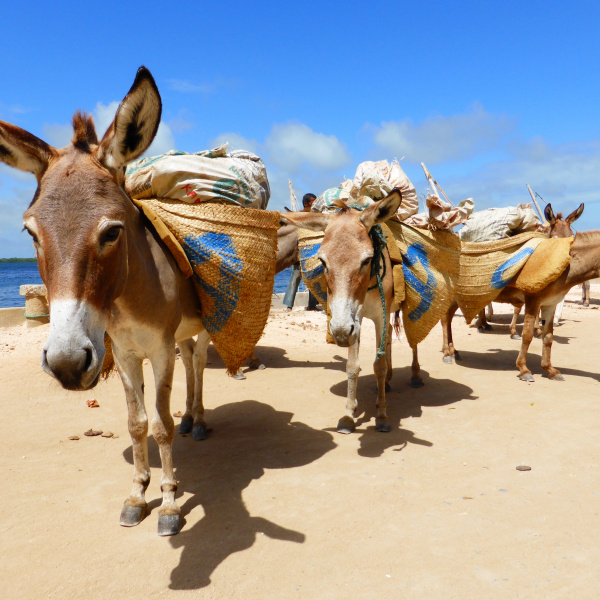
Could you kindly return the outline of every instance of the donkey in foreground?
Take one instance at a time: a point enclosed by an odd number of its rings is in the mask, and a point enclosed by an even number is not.
[[[0,121],[0,160],[9,165],[34,174],[39,185],[24,218],[24,227],[33,239],[41,276],[47,288],[50,307],[50,332],[42,353],[42,368],[69,390],[86,390],[95,386],[99,378],[105,353],[104,338],[107,332],[111,336],[115,362],[125,390],[128,409],[128,424],[133,446],[134,469],[133,488],[122,509],[120,522],[124,527],[138,524],[147,513],[145,493],[150,481],[147,441],[148,419],[144,404],[143,359],[148,358],[152,364],[156,385],[156,411],[152,423],[152,432],[159,447],[162,464],[162,503],[158,512],[158,535],[174,535],[180,530],[181,512],[174,498],[177,488],[172,459],[173,419],[169,411],[175,358],[174,343],[197,334],[207,338],[200,317],[200,305],[191,279],[185,279],[168,250],[123,190],[125,165],[144,153],[157,133],[162,109],[161,98],[150,72],[141,67],[130,90],[118,108],[113,122],[99,142],[91,117],[77,112],[73,119],[74,135],[71,145],[58,150],[18,127]],[[207,429],[200,416],[194,426]],[[192,357],[187,351],[185,359],[189,363]]]
[[[354,414],[357,407],[357,381],[360,370],[359,361],[359,349],[362,317],[370,318],[375,323],[377,347],[385,334],[385,353],[377,355],[373,365],[377,381],[376,430],[382,432],[390,432],[390,425],[386,411],[385,390],[392,375],[391,352],[391,326],[389,322],[390,307],[393,303],[393,281],[391,264],[387,247],[382,252],[383,267],[382,286],[388,316],[385,320],[376,275],[373,271],[374,245],[369,233],[372,227],[392,217],[399,207],[402,199],[400,190],[395,189],[385,198],[378,201],[361,211],[340,204],[336,213],[281,213],[281,222],[312,230],[324,232],[324,237],[317,255],[323,266],[328,290],[328,306],[331,316],[329,331],[337,345],[348,348],[347,373],[348,383],[346,413],[338,422],[337,430],[342,433],[351,433],[355,428]],[[377,271],[381,265],[375,265]]]

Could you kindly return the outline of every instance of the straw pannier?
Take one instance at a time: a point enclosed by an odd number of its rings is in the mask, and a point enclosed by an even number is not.
[[[323,265],[317,257],[317,253],[320,247],[324,237],[324,233],[311,231],[300,228],[298,230],[298,243],[302,276],[305,284],[321,305],[327,312],[327,285],[324,273]]]
[[[251,354],[263,331],[269,314],[275,273],[279,213],[275,212],[214,203],[207,203],[191,205],[175,200],[160,198],[135,202],[148,214],[160,219],[183,250],[192,268],[194,282],[202,307],[201,319],[230,374],[235,373]],[[170,249],[175,245],[171,239]]]
[[[458,280],[460,263],[460,239],[450,232],[441,230],[431,231],[416,229],[405,224],[389,220],[385,225],[390,229],[402,256],[402,278],[394,271],[394,286],[404,284],[404,299],[402,303],[403,323],[409,345],[414,348],[424,339],[448,309],[454,296],[454,286]],[[396,298],[400,299],[402,295],[399,290],[395,290]]]
[[[535,294],[558,278],[564,271],[570,263],[570,250],[575,238],[572,236],[567,238],[551,238],[542,240],[534,252],[517,275],[508,285],[528,293]]]
[[[519,271],[533,253],[540,242],[545,238],[544,234],[533,232],[528,232],[500,240],[480,243],[474,242],[463,242],[461,254],[460,275],[456,291],[456,299],[467,321],[472,320],[486,305],[494,300],[508,283]]]

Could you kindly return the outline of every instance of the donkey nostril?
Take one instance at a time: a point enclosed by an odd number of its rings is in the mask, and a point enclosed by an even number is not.
[[[84,368],[84,372],[87,371],[92,363],[93,358],[93,354],[91,349],[90,348],[86,348],[85,350],[86,356]]]
[[[353,323],[350,327],[349,331],[349,335],[352,335],[354,331],[354,325]]]

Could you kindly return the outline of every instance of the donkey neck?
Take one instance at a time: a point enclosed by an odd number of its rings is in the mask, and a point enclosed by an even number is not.
[[[600,231],[590,231],[577,234],[571,250],[571,261],[567,278],[567,283],[570,287],[581,283],[584,281],[600,276]]]

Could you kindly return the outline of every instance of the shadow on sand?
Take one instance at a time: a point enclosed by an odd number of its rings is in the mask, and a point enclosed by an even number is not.
[[[183,491],[192,494],[183,504],[179,501],[184,517],[200,506],[204,513],[202,519],[190,528],[184,526],[178,535],[169,539],[173,547],[182,549],[179,565],[172,571],[170,588],[176,590],[198,589],[209,585],[213,571],[231,555],[251,547],[259,534],[287,542],[303,543],[306,535],[272,522],[261,516],[250,516],[242,498],[242,492],[253,480],[262,478],[266,469],[289,469],[303,466],[319,459],[336,446],[330,433],[313,429],[306,424],[292,421],[293,413],[274,410],[272,406],[252,400],[228,404],[207,412],[207,421],[214,430],[209,439],[200,443],[176,433],[173,450],[177,478],[180,482],[178,497]],[[149,436],[149,458],[151,467],[160,467],[159,451],[154,439]],[[126,460],[132,464],[132,450],[130,446],[124,454]],[[159,507],[160,500],[149,502],[150,511]]]
[[[511,350],[507,350],[496,348],[490,349],[486,352],[471,352],[463,350],[459,350],[462,360],[455,364],[460,367],[477,369],[489,371],[505,371],[517,375],[516,361],[519,353],[519,349]],[[600,375],[596,373],[563,367],[555,361],[556,356],[552,356],[552,364],[565,376],[571,375],[583,377],[588,377],[600,382]],[[527,355],[527,366],[532,372],[534,376],[547,376],[541,365],[541,355],[530,352]]]
[[[256,346],[255,353],[262,363],[268,368],[278,369],[283,368],[306,367],[318,367],[331,370],[345,371],[346,365],[346,359],[338,356],[334,357],[335,360],[328,360],[323,362],[311,361],[310,360],[300,361],[293,360],[288,357],[285,349],[271,346]],[[224,363],[212,344],[208,347],[208,361],[207,368],[211,368],[224,369]],[[246,373],[250,370],[246,367],[242,369]]]
[[[396,451],[402,451],[409,443],[431,447],[432,442],[415,437],[414,432],[402,427],[401,419],[421,417],[423,407],[437,407],[444,406],[464,400],[476,400],[472,388],[448,379],[431,379],[427,371],[421,371],[425,387],[414,389],[409,386],[411,375],[411,367],[394,368],[390,391],[386,393],[387,414],[391,425],[391,431],[387,433],[376,433],[375,425],[377,388],[375,374],[359,376],[357,392],[358,404],[355,417],[357,427],[353,435],[360,435],[360,444],[359,455],[366,457],[380,457],[386,449],[392,448]],[[331,387],[331,392],[340,397],[339,417],[344,415],[347,390],[347,379]],[[335,424],[332,424],[331,431],[335,431]]]

